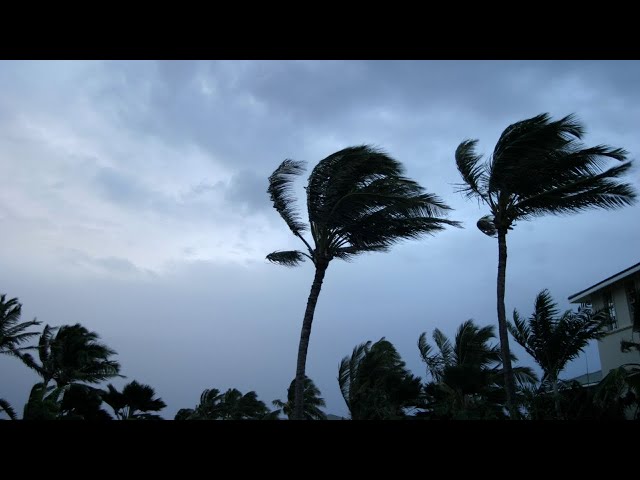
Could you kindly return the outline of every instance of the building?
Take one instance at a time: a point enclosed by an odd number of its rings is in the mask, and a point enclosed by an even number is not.
[[[603,378],[611,370],[624,364],[640,362],[640,354],[635,350],[625,353],[621,352],[621,340],[638,342],[637,338],[633,340],[632,320],[636,308],[640,308],[636,303],[640,286],[640,263],[636,264],[577,293],[572,295],[568,299],[570,303],[581,304],[581,308],[608,309],[612,321],[608,333],[602,340],[598,341],[598,347]]]

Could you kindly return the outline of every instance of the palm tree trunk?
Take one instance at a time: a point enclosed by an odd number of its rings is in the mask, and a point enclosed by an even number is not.
[[[511,362],[506,318],[505,305],[506,266],[507,260],[506,229],[498,229],[498,236],[499,255],[497,285],[497,307],[499,331],[499,335],[503,365],[507,408],[512,419],[518,419],[518,413],[514,403],[515,397],[515,384]]]
[[[554,397],[554,401],[557,419],[561,419],[562,417],[561,409],[559,392],[557,375],[551,378],[553,389]]]
[[[294,411],[293,420],[304,420],[304,386],[306,359],[311,330],[315,309],[322,284],[328,264],[326,261],[317,261],[315,275],[308,299],[301,332],[297,362],[294,403]]]

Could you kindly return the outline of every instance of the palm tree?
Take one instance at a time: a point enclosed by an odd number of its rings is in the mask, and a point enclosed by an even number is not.
[[[268,192],[275,208],[293,233],[304,243],[306,251],[280,251],[269,254],[266,258],[271,262],[289,267],[297,265],[307,257],[315,265],[315,274],[309,295],[302,325],[297,359],[294,419],[304,419],[304,382],[307,352],[315,308],[328,265],[334,258],[349,260],[364,252],[385,251],[400,240],[417,238],[424,234],[433,234],[456,222],[443,218],[450,208],[434,195],[426,193],[418,183],[403,176],[404,170],[401,164],[382,151],[368,146],[356,146],[341,150],[320,161],[311,172],[306,189],[309,226],[303,223],[294,205],[292,181],[304,171],[303,162],[285,159],[269,178]],[[308,227],[312,241],[307,241],[303,235]]]
[[[175,420],[254,420],[269,419],[269,410],[263,402],[258,399],[255,391],[251,391],[244,395],[238,390],[234,388],[228,390],[222,394],[216,389],[205,389],[201,395],[200,404],[194,409],[180,409],[175,416]]]
[[[98,341],[99,337],[97,333],[89,331],[79,323],[74,325],[64,325],[58,328],[54,328],[46,325],[40,337],[38,348],[39,365],[30,354],[22,354],[21,357],[25,364],[37,372],[43,378],[44,392],[48,388],[48,384],[53,380],[58,387],[64,387],[73,383],[96,383],[119,376],[120,366],[118,362],[109,358],[117,353]]]
[[[135,380],[125,385],[121,393],[111,384],[109,384],[106,392],[102,392],[102,398],[113,410],[117,418],[121,420],[140,419],[161,419],[160,415],[151,414],[147,412],[158,412],[166,407],[166,403],[160,398],[154,398],[156,394],[153,388],[149,385],[141,384]]]
[[[30,393],[28,401],[25,405],[23,413],[23,420],[54,420],[58,418],[61,412],[61,397],[68,386],[48,386],[41,382],[34,385]]]
[[[430,401],[429,409],[431,415],[437,418],[502,418],[505,400],[503,364],[499,346],[488,343],[495,338],[494,326],[479,327],[471,320],[467,320],[457,330],[453,344],[438,328],[434,330],[433,339],[438,350],[434,351],[432,346],[428,344],[425,332],[420,335],[418,343],[421,358],[425,362],[432,381],[424,388]],[[535,373],[528,367],[515,367],[514,373],[520,385],[536,382]],[[518,360],[511,354],[511,360]]]
[[[614,418],[624,418],[640,420],[640,364],[626,364],[614,369],[612,369],[599,384],[593,396],[593,404],[604,413]]]
[[[412,375],[406,367],[395,347],[388,341],[383,338],[376,343],[366,342],[355,347],[351,356],[344,357],[340,364],[338,380],[341,392],[348,407],[353,420],[367,420],[400,419],[406,417],[406,409],[414,408],[420,405],[421,379]]]
[[[18,323],[20,319],[22,305],[19,303],[17,298],[6,300],[6,294],[0,295],[0,353],[10,355],[19,356],[21,351],[34,347],[21,347],[22,344],[31,338],[37,336],[39,332],[26,332],[25,330],[34,326],[40,325],[40,322],[35,319],[28,322]]]
[[[556,414],[561,417],[559,386],[559,375],[568,363],[579,356],[591,340],[602,338],[605,334],[604,328],[610,320],[605,310],[593,313],[588,308],[576,313],[568,310],[558,317],[559,311],[548,290],[544,289],[538,294],[535,301],[534,312],[525,322],[515,309],[513,315],[514,324],[508,322],[508,329],[516,342],[522,346],[541,368],[544,372],[542,382],[548,381],[551,385],[554,394]]]
[[[326,420],[326,414],[319,408],[326,406],[324,399],[320,397],[321,392],[310,378],[305,376],[304,393],[304,418],[307,420]],[[293,418],[294,410],[295,378],[291,383],[287,391],[287,403],[277,400],[272,401],[274,406],[279,407],[277,414],[281,411],[291,419]]]
[[[60,404],[60,412],[58,418],[66,420],[83,420],[96,421],[113,420],[109,413],[101,408],[103,402],[101,390],[87,385],[77,384],[72,384],[65,388],[65,391]]]
[[[484,233],[498,239],[497,309],[500,341],[504,367],[507,402],[512,416],[518,416],[513,404],[515,386],[510,359],[505,308],[505,281],[507,254],[506,235],[515,222],[549,214],[570,214],[592,208],[612,209],[633,203],[636,195],[631,185],[619,182],[619,178],[631,167],[630,161],[605,170],[606,159],[625,160],[627,152],[622,149],[601,145],[585,148],[580,141],[584,133],[584,127],[572,114],[554,122],[546,113],[512,124],[504,130],[489,161],[481,163],[482,156],[475,153],[476,140],[466,140],[459,145],[455,153],[457,167],[464,181],[460,191],[485,203],[491,212],[479,220],[477,226]]]

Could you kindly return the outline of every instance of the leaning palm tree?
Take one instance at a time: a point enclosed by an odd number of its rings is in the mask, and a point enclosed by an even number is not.
[[[426,332],[421,334],[418,341],[420,355],[432,379],[424,388],[427,394],[429,415],[436,418],[479,419],[502,418],[505,399],[503,365],[499,346],[489,342],[495,338],[494,326],[479,327],[471,320],[467,320],[458,328],[453,343],[437,327],[432,334],[437,351],[427,341]],[[538,379],[529,367],[515,367],[514,372],[520,386],[532,384]],[[511,359],[515,361],[516,357],[511,354]]]
[[[326,414],[319,408],[326,406],[324,399],[320,395],[321,392],[310,378],[305,376],[304,393],[304,418],[307,420],[326,420]],[[281,410],[289,419],[293,418],[294,411],[295,379],[293,379],[287,391],[287,403],[280,400],[273,400],[273,405],[279,408],[274,414],[279,414]]]
[[[32,338],[37,336],[39,332],[26,332],[27,329],[42,323],[36,320],[19,323],[22,307],[17,298],[6,300],[6,293],[0,296],[0,353],[10,355],[19,356],[21,351],[29,349],[34,347],[24,347],[20,345]]]
[[[42,391],[46,391],[50,382],[54,380],[58,387],[64,387],[73,383],[96,383],[119,376],[120,366],[118,362],[109,358],[117,353],[98,341],[99,337],[97,333],[88,331],[85,327],[79,324],[53,328],[46,325],[40,337],[38,348],[39,363],[29,354],[22,354],[21,358],[26,365],[36,371],[43,379],[43,386]]]
[[[289,267],[297,265],[307,258],[315,265],[315,273],[303,320],[297,357],[294,419],[304,419],[304,382],[307,352],[315,308],[328,264],[335,258],[349,260],[364,252],[386,251],[399,240],[417,238],[424,234],[433,234],[456,222],[444,218],[450,208],[436,196],[425,192],[419,184],[405,177],[402,165],[382,151],[368,146],[356,146],[341,150],[320,161],[311,172],[306,189],[309,226],[303,223],[295,207],[292,183],[295,177],[304,171],[304,163],[287,159],[269,177],[268,192],[275,208],[293,233],[304,243],[306,251],[280,251],[269,254],[266,258],[271,262]],[[302,234],[309,228],[311,240],[307,240]]]
[[[557,416],[561,417],[559,386],[559,375],[568,363],[578,357],[591,340],[602,338],[606,333],[605,327],[610,320],[605,310],[592,313],[589,309],[583,309],[578,313],[568,310],[558,317],[559,311],[548,290],[545,289],[538,294],[535,301],[534,312],[527,320],[522,319],[515,309],[513,315],[514,324],[508,322],[508,329],[517,343],[521,345],[543,370],[542,384],[548,381],[552,388]]]
[[[505,283],[507,252],[506,235],[515,222],[549,214],[571,214],[591,208],[613,209],[633,203],[636,195],[631,185],[620,182],[619,178],[630,169],[630,161],[606,169],[606,160],[625,161],[627,152],[622,149],[603,145],[586,148],[580,141],[584,133],[584,127],[572,114],[554,122],[545,113],[508,126],[502,134],[489,161],[481,163],[482,156],[474,151],[478,140],[466,140],[459,145],[455,153],[457,167],[464,181],[460,191],[485,203],[491,212],[478,221],[478,228],[487,235],[498,238],[497,308],[501,353],[505,360],[504,367],[507,402],[512,415],[517,416],[513,403],[515,388],[510,359],[505,307]]]

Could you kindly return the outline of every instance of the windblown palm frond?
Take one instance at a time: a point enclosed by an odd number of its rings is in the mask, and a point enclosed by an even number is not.
[[[275,208],[294,234],[299,235],[308,227],[301,221],[300,216],[294,205],[295,199],[292,189],[292,184],[296,176],[300,175],[305,171],[304,162],[299,162],[288,159],[283,161],[279,167],[275,170],[269,178],[269,186],[267,191]]]
[[[12,420],[16,420],[17,416],[14,410],[10,404],[9,402],[2,398],[0,398],[0,412],[2,412],[6,413],[8,417]]]
[[[426,193],[418,183],[403,176],[404,170],[401,164],[381,150],[366,145],[346,148],[327,157],[318,163],[311,173],[307,187],[307,206],[312,242],[308,242],[302,237],[303,225],[293,213],[291,187],[292,176],[301,172],[301,163],[286,159],[270,178],[269,192],[275,208],[283,217],[294,233],[303,240],[313,260],[324,258],[328,260],[335,258],[348,259],[363,252],[384,251],[399,241],[437,232],[449,225],[459,226],[458,222],[452,221],[445,218],[450,208],[435,195]],[[286,252],[286,256],[271,254],[269,260],[289,266],[297,264],[302,258],[303,252]]]
[[[26,330],[41,323],[35,319],[31,321],[19,323],[22,307],[17,298],[6,300],[6,293],[0,296],[0,353],[10,355],[19,356],[20,351],[35,348],[20,346],[32,338],[37,336],[39,332],[27,332]]]
[[[586,148],[580,141],[584,132],[584,126],[572,115],[553,122],[547,113],[510,125],[502,134],[489,161],[481,164],[482,156],[476,153],[477,140],[464,140],[456,151],[456,165],[464,182],[461,187],[462,192],[487,204],[496,220],[496,229],[509,227],[515,220],[524,220],[547,214],[568,214],[591,208],[610,209],[632,204],[635,200],[636,194],[632,186],[619,180],[630,169],[631,161],[607,168],[608,161],[613,160],[624,162],[628,155],[624,149],[601,145]]]
[[[38,348],[40,364],[36,362],[32,356],[28,354],[21,355],[23,362],[38,373],[43,378],[45,385],[53,379],[58,386],[65,386],[75,382],[86,383],[98,383],[111,378],[119,376],[120,366],[118,362],[109,358],[117,353],[99,341],[99,337],[97,333],[89,331],[79,323],[74,325],[64,325],[58,328],[54,328],[46,325],[40,337]]]
[[[295,251],[277,251],[270,254],[266,257],[269,262],[289,267],[296,266],[304,261],[305,257],[310,258],[309,255],[293,250]]]

